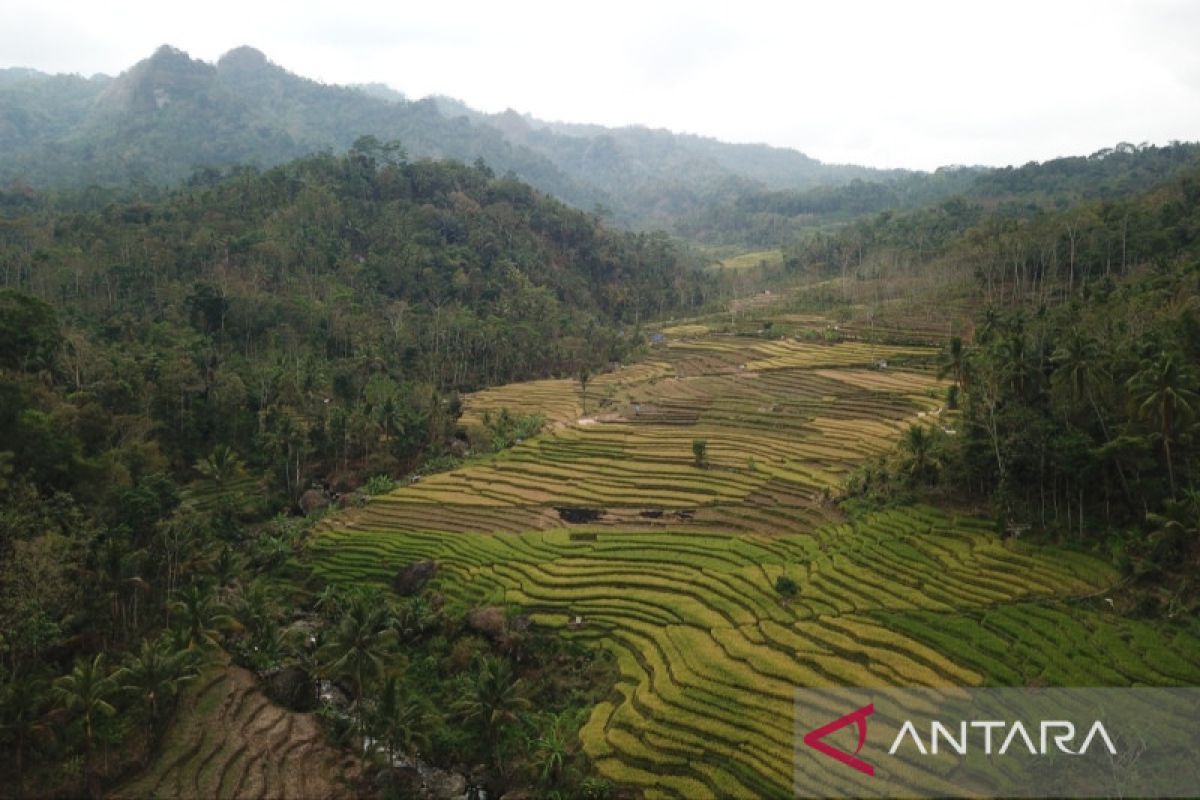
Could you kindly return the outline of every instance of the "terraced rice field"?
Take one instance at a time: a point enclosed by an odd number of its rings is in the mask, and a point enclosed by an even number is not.
[[[205,481],[197,481],[182,492],[181,502],[199,511],[212,512],[223,502],[235,498],[239,498],[244,502],[245,498],[254,496],[261,491],[258,481],[250,477],[245,477],[229,482],[223,486],[217,486]]]
[[[112,795],[116,798],[261,798],[349,798],[355,795],[336,778],[357,773],[354,760],[325,743],[324,735],[312,715],[295,713],[272,704],[257,687],[253,674],[237,667],[216,666],[196,680],[182,697],[178,723],[173,726],[153,767]]]
[[[656,797],[784,797],[792,795],[792,693],[797,686],[1193,683],[1200,680],[1200,641],[1099,613],[1065,599],[1095,594],[1117,579],[1103,562],[1073,552],[1025,547],[998,539],[984,522],[923,507],[883,512],[852,526],[840,520],[827,495],[857,463],[890,447],[907,424],[939,424],[941,386],[926,369],[932,350],[853,343],[825,345],[728,337],[678,337],[657,350],[646,363],[594,381],[612,387],[603,415],[571,422],[578,385],[563,381],[504,387],[467,400],[473,413],[535,395],[561,423],[501,455],[419,482],[328,522],[310,544],[314,570],[332,581],[387,582],[400,566],[427,557],[439,562],[438,588],[457,604],[505,603],[523,607],[539,623],[614,651],[622,676],[612,696],[594,710],[580,738],[603,775]],[[800,586],[795,599],[783,601],[773,587],[784,573]],[[589,509],[602,515],[586,524],[569,524],[562,509]],[[690,444],[706,439],[708,465],[696,467]],[[587,622],[579,630],[566,624],[578,615]]]

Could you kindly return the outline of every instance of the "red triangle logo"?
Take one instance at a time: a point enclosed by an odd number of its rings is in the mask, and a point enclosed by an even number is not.
[[[865,744],[867,732],[867,717],[874,713],[874,705],[871,703],[810,732],[803,737],[804,743],[820,752],[869,776],[874,776],[874,767],[856,756]],[[857,724],[858,742],[853,754],[838,749],[822,741],[826,736],[853,723]]]

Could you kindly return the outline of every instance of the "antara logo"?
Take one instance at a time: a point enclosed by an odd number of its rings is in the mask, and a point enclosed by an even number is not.
[[[875,776],[874,766],[857,757],[866,741],[867,731],[867,718],[875,712],[874,704],[872,703],[858,709],[808,733],[802,738],[805,744],[869,776]],[[858,743],[853,755],[833,747],[822,740],[826,736],[852,723],[856,723],[858,730]]]
[[[947,726],[936,720],[931,722],[929,740],[931,746],[927,749],[912,721],[906,719],[888,751],[889,756],[895,754],[907,735],[920,755],[939,754],[939,741],[944,741],[949,748],[960,755],[967,755],[970,739],[969,734],[982,730],[983,752],[988,755],[993,754],[993,741],[1002,741],[996,753],[1004,756],[1014,744],[1023,745],[1030,755],[1046,755],[1052,753],[1048,745],[1051,737],[1058,751],[1070,755],[1085,755],[1097,736],[1111,755],[1118,753],[1102,722],[1097,720],[1092,724],[1077,751],[1071,748],[1075,738],[1075,725],[1068,720],[1043,720],[1036,728],[1040,734],[1035,743],[1027,727],[1019,720],[1011,724],[1001,720],[977,720],[959,722],[957,739]]]
[[[907,737],[922,756],[939,754],[939,744],[944,743],[951,752],[967,755],[972,732],[982,737],[984,754],[1006,755],[1014,744],[1024,747],[1030,755],[1046,755],[1054,752],[1049,745],[1051,739],[1058,752],[1070,755],[1084,755],[1098,738],[1111,755],[1116,755],[1117,751],[1102,722],[1098,719],[1091,725],[1078,750],[1073,749],[1076,729],[1073,723],[1063,720],[1045,720],[1036,725],[1037,741],[1030,735],[1029,728],[1019,720],[1011,724],[1000,720],[983,720],[961,721],[957,727],[957,738],[942,721],[931,721],[929,738],[923,741],[913,720],[905,720],[887,751],[888,756],[895,755]],[[875,767],[858,756],[867,741],[867,718],[875,713],[875,703],[871,703],[811,731],[803,737],[804,744],[868,776],[875,776]],[[852,724],[857,726],[857,745],[852,753],[837,748],[824,741],[827,736]],[[1001,744],[994,751],[994,744],[997,740]]]

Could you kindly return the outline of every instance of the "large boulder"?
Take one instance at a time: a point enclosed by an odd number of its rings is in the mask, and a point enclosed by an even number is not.
[[[487,606],[472,610],[467,617],[467,624],[473,630],[494,639],[500,639],[505,635],[507,628],[504,610],[496,606]]]
[[[276,703],[293,711],[302,712],[312,711],[316,705],[316,688],[311,676],[303,669],[297,666],[289,666],[264,679],[266,694]]]
[[[442,770],[435,770],[426,777],[429,795],[434,800],[457,800],[465,795],[468,784],[466,777],[459,773]]]
[[[557,507],[556,510],[560,518],[564,521],[571,524],[582,524],[595,522],[606,514],[604,509],[569,507]]]
[[[317,510],[322,509],[328,506],[330,502],[328,497],[323,490],[316,488],[310,488],[299,499],[298,504],[301,511],[307,516]]]
[[[423,560],[408,565],[397,572],[392,581],[392,589],[401,596],[411,596],[419,593],[437,572],[438,566],[434,560]]]

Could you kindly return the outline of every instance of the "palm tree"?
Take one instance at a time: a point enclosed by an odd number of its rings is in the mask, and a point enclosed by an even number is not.
[[[478,659],[474,678],[468,686],[465,694],[455,704],[455,709],[463,720],[476,722],[480,725],[495,765],[500,763],[498,748],[500,734],[505,726],[517,719],[517,713],[529,708],[529,701],[525,698],[523,681],[515,676],[508,661],[485,655]]]
[[[1162,513],[1148,513],[1145,520],[1156,527],[1149,537],[1149,541],[1155,546],[1155,557],[1157,561],[1165,561],[1172,565],[1184,562],[1200,545],[1200,489],[1185,489],[1181,500],[1171,500],[1166,503]]]
[[[230,586],[246,570],[247,558],[229,545],[223,545],[211,565],[212,574],[216,579],[218,588],[224,588]]]
[[[243,463],[234,450],[227,445],[217,445],[209,456],[199,459],[194,466],[199,473],[217,489],[222,489],[235,480],[241,477],[244,473]]]
[[[587,413],[587,400],[586,389],[591,377],[591,370],[586,366],[581,366],[578,373],[578,378],[581,390],[582,413],[585,417]]]
[[[156,527],[156,544],[166,562],[165,588],[168,599],[173,597],[180,580],[186,573],[205,560],[212,534],[208,516],[204,513],[189,509],[177,509],[171,516],[161,521]]]
[[[400,604],[395,617],[396,628],[402,640],[407,641],[416,639],[435,624],[437,620],[437,615],[424,598],[418,596],[410,598]]]
[[[121,689],[132,695],[145,706],[148,715],[149,735],[153,737],[166,704],[173,700],[184,685],[198,675],[195,669],[195,652],[184,649],[174,649],[166,639],[155,641],[147,639],[142,641],[140,649],[127,658],[125,666],[116,672],[113,677],[120,684]]]
[[[1070,386],[1072,399],[1077,402],[1081,399],[1087,398],[1095,408],[1103,427],[1104,421],[1092,397],[1092,387],[1098,378],[1105,378],[1108,374],[1103,365],[1103,358],[1098,344],[1092,339],[1083,335],[1078,331],[1073,331],[1071,336],[1052,353],[1051,361],[1058,369],[1058,374],[1064,375]]]
[[[332,621],[342,613],[342,604],[344,593],[337,585],[331,583],[325,585],[315,598],[314,607],[325,619]]]
[[[1017,395],[1024,397],[1029,382],[1036,372],[1030,362],[1027,342],[1022,328],[1018,324],[996,346],[997,365],[1006,382]]]
[[[1193,382],[1189,373],[1183,368],[1174,354],[1162,352],[1157,360],[1149,364],[1128,380],[1127,384],[1140,416],[1157,419],[1167,466],[1171,495],[1175,496],[1176,488],[1171,450],[1171,441],[1175,434],[1177,423],[1188,421],[1195,417],[1195,410],[1200,397],[1190,386]]]
[[[417,754],[429,744],[428,729],[428,710],[424,704],[411,698],[403,696],[398,679],[394,676],[387,681],[374,714],[377,729],[387,746],[389,767],[393,765],[396,753]]]
[[[77,659],[70,673],[54,681],[53,695],[64,711],[80,716],[83,723],[85,746],[85,778],[92,796],[100,796],[93,769],[94,733],[94,722],[99,716],[112,717],[117,711],[110,701],[118,694],[119,687],[106,668],[102,652],[89,661],[82,658]]]
[[[1051,356],[1051,362],[1057,366],[1056,376],[1062,374],[1069,383],[1072,401],[1077,403],[1085,398],[1091,406],[1097,418],[1106,444],[1112,441],[1104,416],[1093,392],[1093,385],[1110,380],[1110,374],[1104,366],[1104,354],[1096,341],[1083,335],[1078,331],[1074,331],[1065,343],[1057,348]],[[1124,471],[1120,461],[1116,459],[1115,464],[1122,487],[1127,497],[1132,498]]]
[[[981,344],[986,344],[1000,327],[1001,323],[1001,317],[995,306],[989,305],[984,313],[983,320],[976,333],[974,339]]]
[[[319,651],[318,658],[329,674],[345,676],[351,680],[358,709],[360,729],[363,723],[362,701],[366,685],[384,673],[388,655],[397,638],[385,605],[363,595],[355,595],[344,611],[336,626],[329,634],[326,642]]]
[[[383,429],[383,437],[385,442],[391,440],[393,430],[399,435],[403,433],[403,424],[400,405],[394,397],[389,396],[378,406],[378,416]]]
[[[29,738],[47,729],[47,722],[43,712],[46,699],[45,681],[35,677],[24,677],[10,676],[0,687],[0,732],[13,739],[17,783],[16,792],[18,798],[24,794],[24,755]]]
[[[145,549],[138,549],[114,535],[110,535],[97,547],[91,573],[109,605],[109,628],[115,639],[119,633],[124,635],[137,626],[138,596],[148,590],[149,585],[141,575],[147,555]]]
[[[236,628],[237,624],[224,607],[217,602],[211,592],[197,585],[193,585],[179,593],[179,600],[171,604],[171,612],[179,621],[183,638],[189,649],[213,647],[219,646],[219,637],[223,631]]]
[[[248,632],[251,639],[256,645],[260,645],[270,639],[273,633],[278,631],[276,602],[264,581],[257,578],[247,586],[242,587],[234,600],[234,615],[242,629]]]
[[[935,437],[925,425],[915,424],[906,429],[901,439],[901,448],[907,453],[905,461],[910,482],[914,482],[919,479],[927,482],[931,473],[940,467],[941,463],[935,451],[936,441]]]
[[[966,386],[968,362],[968,354],[964,347],[962,338],[955,336],[950,339],[946,348],[941,354],[939,367],[937,375],[938,379],[942,379],[948,376],[952,378],[960,391],[965,390]]]
[[[572,752],[571,738],[565,733],[562,716],[548,715],[545,721],[545,727],[540,730],[540,735],[530,739],[529,744],[532,755],[532,763],[537,772],[538,780],[545,786],[553,786],[560,781]]]

